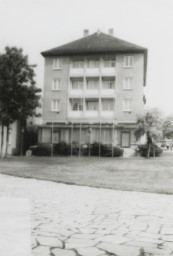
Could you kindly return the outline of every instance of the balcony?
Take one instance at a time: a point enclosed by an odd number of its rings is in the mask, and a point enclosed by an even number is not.
[[[101,97],[112,97],[110,98],[114,97],[116,92],[115,89],[102,89],[101,92]]]
[[[83,116],[88,117],[98,117],[99,116],[99,112],[98,111],[90,110],[86,110],[85,113],[85,115]]]
[[[98,97],[99,95],[99,89],[86,89],[85,92],[85,96],[88,97]]]
[[[116,75],[116,71],[115,67],[105,67],[107,68],[103,67],[101,70],[101,75],[104,76],[115,76]]]
[[[69,117],[75,117],[73,118],[77,117],[75,118],[83,117],[83,111],[74,111],[70,110],[69,113]]]
[[[100,69],[98,68],[86,68],[85,73],[85,75],[91,77],[95,77],[100,75]]]
[[[85,68],[70,68],[70,76],[73,77],[83,77],[84,75],[88,77],[97,77],[101,75],[102,76],[113,76],[113,78],[116,74],[116,70],[115,67],[111,67],[107,68],[104,67],[100,68],[90,68],[86,67],[88,68],[83,69]]]
[[[70,68],[70,75],[71,77],[75,76],[73,77],[78,77],[82,76],[83,78],[84,74],[84,68]]]
[[[100,112],[101,117],[107,118],[106,117],[108,118],[111,117],[114,117],[114,111],[101,111],[101,114]]]
[[[73,89],[69,90],[69,94],[70,98],[71,96],[75,97],[76,95],[76,97],[83,96],[84,92],[83,90],[77,89]]]

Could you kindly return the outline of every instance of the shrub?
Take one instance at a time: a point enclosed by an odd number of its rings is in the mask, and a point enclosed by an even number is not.
[[[79,145],[80,149],[81,155],[86,156],[99,156],[99,150],[100,152],[100,156],[105,157],[112,157],[112,153],[113,153],[113,157],[118,157],[123,155],[123,150],[118,147],[113,146],[113,149],[111,144],[100,144],[96,142],[92,144],[86,144],[80,146],[76,141],[72,143],[72,145],[67,143],[63,141],[53,145],[53,154],[56,155],[66,156],[71,155],[71,149],[72,151],[72,155],[79,155]],[[35,146],[32,146],[28,149],[32,150],[32,154],[38,156],[51,156],[52,148],[52,144],[48,143],[41,143]]]
[[[99,146],[101,151],[101,145],[98,144],[100,143],[95,142],[94,143],[90,145],[90,155],[93,156],[99,156]]]
[[[91,150],[91,145],[88,143],[84,144],[82,144],[81,147],[81,154],[84,156],[88,156],[92,154],[90,154]]]
[[[113,156],[114,157],[118,157],[123,155],[123,150],[116,146],[113,146],[113,149],[111,144],[102,144],[98,145],[100,144],[96,142],[91,145],[91,149],[90,152],[91,156],[99,156],[99,149],[100,151],[100,156],[105,157],[109,157]]]
[[[112,145],[103,145],[103,148],[101,154],[102,152],[102,156],[111,157],[113,154],[113,157],[118,157],[122,156],[124,151],[122,151],[124,150],[116,146],[115,147],[114,145],[112,149]]]
[[[111,147],[113,146],[110,144],[105,144],[107,145],[102,145],[101,150],[101,156],[108,157],[114,156],[112,157],[118,157],[123,155],[123,149],[120,148],[116,146]]]
[[[161,155],[162,151],[162,149],[155,144],[152,144],[150,152],[150,154],[151,158],[154,154],[153,154],[154,152],[154,148],[155,150],[155,156],[157,156],[157,157]],[[141,155],[141,156],[146,157],[147,155],[148,145],[146,144],[142,144],[138,146],[139,151]]]
[[[52,145],[49,143],[41,143],[35,146],[30,146],[29,149],[31,150],[33,155],[40,156],[51,156]]]
[[[72,155],[79,155],[79,143],[78,143],[74,141],[72,143]],[[71,147],[71,144],[68,145]],[[71,153],[71,148],[70,151]]]
[[[70,155],[70,148],[68,144],[66,142],[62,141],[60,142],[59,143],[54,145],[54,154],[67,156]]]

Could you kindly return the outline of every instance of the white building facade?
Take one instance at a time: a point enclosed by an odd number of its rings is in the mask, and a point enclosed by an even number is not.
[[[98,142],[105,144],[117,145],[121,147],[127,148],[136,144],[134,133],[137,115],[143,113],[144,108],[143,93],[143,88],[146,83],[147,49],[116,38],[111,35],[100,33],[94,33],[76,41],[47,51],[42,53],[45,59],[45,70],[43,96],[43,123],[39,130],[39,143],[56,143],[63,141],[70,143],[75,142],[82,145],[82,144]]]

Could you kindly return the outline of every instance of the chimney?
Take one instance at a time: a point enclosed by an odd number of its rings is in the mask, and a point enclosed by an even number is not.
[[[88,29],[84,29],[83,32],[83,37],[85,37],[89,35],[89,30]]]
[[[101,33],[100,29],[97,29],[97,34],[99,35]]]
[[[114,36],[114,29],[113,28],[109,28],[108,33],[110,36]]]

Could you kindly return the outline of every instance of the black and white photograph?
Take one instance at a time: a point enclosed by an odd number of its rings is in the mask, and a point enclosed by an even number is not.
[[[173,255],[173,28],[173,0],[168,0],[0,0],[0,256],[166,256]]]

